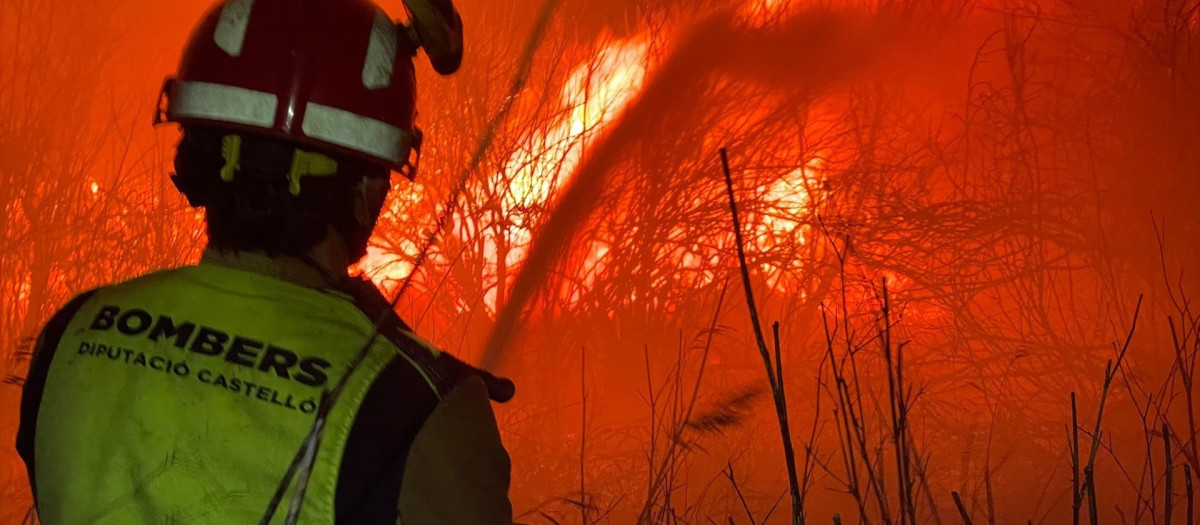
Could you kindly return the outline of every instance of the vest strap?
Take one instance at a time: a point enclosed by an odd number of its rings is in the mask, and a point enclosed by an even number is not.
[[[468,364],[448,353],[439,351],[418,338],[407,324],[395,313],[390,302],[368,278],[347,278],[342,291],[352,297],[356,306],[372,321],[384,319],[379,328],[381,333],[411,360],[423,369],[440,397],[444,396],[464,379],[473,375],[480,377],[486,385],[490,399],[500,403],[510,401],[515,393],[515,384],[509,379],[497,376]]]

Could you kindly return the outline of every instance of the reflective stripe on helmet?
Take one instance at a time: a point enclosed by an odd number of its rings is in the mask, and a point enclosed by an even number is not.
[[[279,100],[274,94],[233,86],[195,81],[179,81],[174,83],[172,92],[168,94],[169,107],[168,116],[170,120],[193,118],[210,120],[270,128],[274,125],[275,115]]]
[[[391,84],[398,45],[398,34],[395,24],[381,11],[377,11],[375,16],[362,72],[362,80],[364,87],[374,90],[387,87]]]
[[[214,40],[217,46],[235,58],[241,54],[247,31],[250,16],[255,0],[231,0],[223,7],[220,19],[214,31]]]
[[[377,0],[220,0],[195,29],[185,48],[176,79],[166,83],[155,122],[172,121],[188,125],[211,125],[220,128],[240,128],[330,154],[344,155],[412,176],[419,139],[416,124],[416,76],[411,62],[418,42],[410,29],[398,24],[377,5]],[[455,30],[461,26],[448,0],[404,0],[446,5]],[[432,37],[431,43],[446,40]]]
[[[405,160],[412,141],[411,135],[397,127],[381,121],[329,106],[316,103],[309,103],[306,108],[302,129],[308,137],[328,142],[395,163]]]

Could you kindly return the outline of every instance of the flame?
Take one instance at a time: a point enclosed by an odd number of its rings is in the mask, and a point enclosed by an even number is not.
[[[818,182],[818,175],[825,165],[822,157],[818,155],[797,168],[788,172],[766,187],[760,201],[765,205],[754,228],[753,240],[749,245],[760,252],[797,248],[807,245],[810,228],[802,219],[808,214],[811,200],[810,192]],[[789,291],[792,287],[786,277],[796,269],[787,264],[776,264],[769,262],[762,262],[762,268],[775,288]]]
[[[525,206],[548,202],[564,177],[570,178],[585,152],[586,140],[593,137],[618,117],[642,87],[647,71],[648,42],[642,37],[609,44],[592,59],[574,68],[563,87],[561,101],[568,111],[564,118],[527,140],[525,146],[511,156],[505,164],[504,173],[509,177],[497,177],[500,181],[507,180],[508,188],[504,199],[505,211],[513,211]]]
[[[647,74],[649,51],[649,39],[641,36],[607,43],[589,59],[572,69],[561,91],[562,117],[526,137],[488,182],[502,193],[500,212],[503,217],[495,217],[496,222],[509,224],[502,240],[490,231],[483,234],[484,251],[494,273],[500,256],[500,242],[505,244],[504,263],[509,267],[519,266],[533,238],[526,210],[552,204],[557,190],[568,182],[585,154],[588,140],[595,137],[620,116],[625,108],[641,89]],[[414,270],[413,263],[421,249],[412,241],[401,241],[399,253],[375,239],[365,255],[350,271],[368,276],[385,291],[393,289]],[[394,199],[384,216],[387,221],[411,224],[410,210],[416,205],[416,196],[423,194],[419,189],[405,191],[407,199]],[[604,269],[602,260],[609,250],[609,246],[599,243],[591,246],[591,254],[586,265],[593,276]],[[484,296],[485,305],[492,312],[496,312],[498,291],[493,285]],[[450,233],[469,240],[479,233],[466,231],[462,221],[456,221],[458,230]]]
[[[390,294],[414,269],[414,263],[421,250],[414,235],[398,239],[398,247],[395,242],[385,244],[385,240],[378,238],[380,229],[376,229],[376,235],[368,246],[366,255],[350,268],[350,274],[360,274],[368,277],[386,293]],[[425,193],[422,185],[418,182],[404,181],[393,185],[392,196],[379,221],[395,224],[412,224],[415,219],[414,215],[420,196]],[[397,175],[393,174],[393,180],[398,179]]]
[[[642,35],[601,44],[598,51],[571,70],[559,94],[560,116],[528,134],[486,182],[499,196],[499,205],[489,218],[491,223],[505,225],[499,229],[469,230],[466,221],[455,221],[455,229],[448,233],[465,240],[482,241],[485,267],[492,275],[482,299],[489,312],[496,312],[501,291],[525,259],[532,240],[533,219],[542,215],[541,210],[552,207],[559,190],[567,185],[586,153],[590,141],[616,121],[641,90],[653,63],[648,36]],[[775,182],[759,190],[766,208],[750,226],[752,235],[747,248],[761,251],[805,245],[809,228],[801,222],[810,202],[808,193],[824,163],[818,157],[779,177]],[[399,246],[385,247],[376,241],[353,270],[369,276],[386,291],[411,274],[420,247],[411,241],[402,241]],[[712,282],[717,277],[710,269],[717,261],[725,241],[715,239],[710,242],[681,242],[671,257],[696,286]],[[570,292],[569,302],[592,285],[607,267],[604,261],[612,247],[603,241],[591,241],[580,264],[582,289]],[[747,4],[746,19],[766,23],[785,14],[791,5],[790,0],[762,0]],[[791,288],[784,277],[796,268],[763,262],[762,269],[778,289]],[[392,217],[406,217],[420,191],[410,191],[410,199],[392,201],[389,212]],[[685,240],[688,234],[681,230],[671,235]]]
[[[798,167],[785,172],[771,182],[749,190],[754,196],[741,201],[757,203],[754,208],[743,216],[744,241],[747,254],[786,253],[808,245],[811,233],[812,195],[820,183],[820,178],[825,169],[825,157],[819,152]],[[732,234],[709,239],[697,239],[683,224],[673,228],[667,239],[674,248],[670,256],[680,271],[678,277],[694,288],[713,283],[719,275],[712,269],[721,267],[721,259],[733,251]],[[751,263],[764,274],[769,285],[778,290],[796,293],[803,297],[806,293],[791,276],[798,274],[800,259],[796,257],[774,257]],[[777,264],[771,260],[787,260]],[[693,205],[702,206],[698,199]]]
[[[532,207],[552,204],[557,191],[569,181],[586,152],[588,140],[594,138],[619,117],[640,91],[648,74],[649,40],[643,36],[613,42],[606,45],[590,59],[573,69],[563,86],[560,101],[566,111],[563,117],[523,141],[524,145],[508,158],[502,171],[493,178],[494,184],[504,184],[502,210],[511,225],[507,232],[505,262],[509,266],[518,266],[526,255],[531,241],[531,227],[524,212]],[[597,242],[592,245],[584,267],[588,268],[589,284],[604,267],[603,259],[610,249],[606,244]],[[496,238],[489,236],[485,239],[486,251],[494,264],[499,254]],[[485,295],[484,302],[492,312],[496,311],[498,292],[493,286]]]
[[[752,0],[742,5],[738,12],[742,21],[753,27],[760,28],[769,26],[791,14],[794,6],[793,0]]]

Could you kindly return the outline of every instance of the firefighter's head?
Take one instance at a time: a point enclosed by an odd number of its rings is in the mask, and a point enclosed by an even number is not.
[[[351,262],[362,256],[391,184],[389,167],[339,152],[308,148],[275,137],[200,125],[187,125],[176,153],[174,182],[192,205],[205,207],[210,248],[240,251],[264,251],[271,255],[304,255],[333,231]]]
[[[431,33],[429,28],[409,28],[398,24],[369,0],[223,0],[208,13],[188,40],[177,76],[166,81],[160,100],[160,119],[182,124],[184,134],[177,153],[175,183],[193,205],[207,209],[210,242],[214,248],[263,251],[300,256],[333,229],[341,238],[352,261],[362,255],[395,172],[413,179],[422,135],[414,124],[416,95],[413,62],[418,35]],[[452,21],[437,29],[459,31],[443,41],[458,43],[450,60],[456,68],[461,55],[461,28],[451,6]]]

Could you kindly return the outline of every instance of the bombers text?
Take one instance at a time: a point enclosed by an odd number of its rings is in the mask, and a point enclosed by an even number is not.
[[[107,331],[114,329],[127,336],[143,336],[154,342],[167,338],[179,349],[185,349],[196,354],[222,358],[229,363],[265,372],[272,371],[280,377],[314,387],[323,385],[327,380],[328,361],[318,357],[302,357],[289,350],[251,338],[225,332],[189,321],[178,321],[167,315],[153,315],[145,310],[137,308],[124,309],[114,305],[105,305],[100,309],[89,326],[90,330]]]

